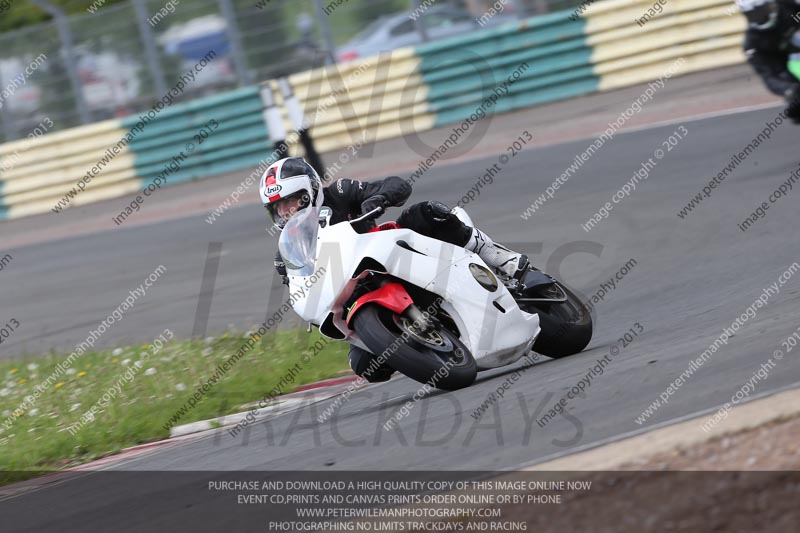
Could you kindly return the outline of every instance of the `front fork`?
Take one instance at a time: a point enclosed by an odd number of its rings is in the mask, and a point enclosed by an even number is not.
[[[346,321],[348,325],[355,314],[362,306],[368,303],[374,303],[393,311],[403,322],[397,325],[422,339],[436,329],[436,323],[433,309],[440,300],[436,300],[427,310],[423,311],[415,303],[403,285],[397,282],[384,279],[380,283],[378,288],[360,296],[350,308]]]

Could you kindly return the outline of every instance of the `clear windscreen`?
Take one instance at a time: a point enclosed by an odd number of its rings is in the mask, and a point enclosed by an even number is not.
[[[280,253],[285,264],[288,274],[299,276],[310,276],[313,272],[316,259],[316,244],[319,227],[318,214],[319,208],[310,207],[295,214],[286,224],[281,233],[278,244]]]

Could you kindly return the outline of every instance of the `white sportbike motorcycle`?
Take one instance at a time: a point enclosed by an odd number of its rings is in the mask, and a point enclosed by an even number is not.
[[[348,341],[380,357],[388,366],[417,381],[450,391],[472,385],[479,371],[512,364],[532,350],[550,357],[562,357],[581,352],[592,338],[592,320],[576,295],[559,281],[533,267],[517,280],[490,269],[480,257],[464,248],[433,239],[389,222],[359,235],[351,224],[380,216],[384,210],[379,207],[357,219],[332,225],[330,208],[307,208],[288,221],[279,238],[279,249],[287,269],[293,310],[329,338]],[[456,206],[452,212],[470,227],[474,225],[464,210]]]

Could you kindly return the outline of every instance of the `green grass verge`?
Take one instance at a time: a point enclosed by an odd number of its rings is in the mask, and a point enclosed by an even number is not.
[[[226,333],[219,337],[202,340],[169,340],[159,351],[155,345],[132,346],[84,353],[67,369],[63,366],[66,356],[0,362],[0,472],[26,472],[20,477],[33,477],[39,471],[56,470],[112,454],[126,447],[169,437],[169,431],[165,426],[203,384],[216,375],[221,376],[191,409],[181,415],[178,425],[241,411],[240,405],[263,399],[296,364],[302,365],[291,387],[335,376],[347,367],[347,343],[328,342],[316,332],[288,331],[269,334],[222,374],[217,370],[246,344],[248,335]],[[37,386],[55,374],[59,378],[43,391],[33,405],[26,405],[19,418],[12,415]],[[312,345],[319,340],[326,344],[321,350],[313,350]],[[85,415],[94,405],[96,409],[93,420]]]

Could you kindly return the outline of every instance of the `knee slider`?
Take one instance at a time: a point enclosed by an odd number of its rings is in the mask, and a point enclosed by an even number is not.
[[[444,203],[437,201],[429,201],[425,203],[425,207],[423,211],[432,221],[439,222],[446,220],[451,216],[453,216],[449,207]]]

